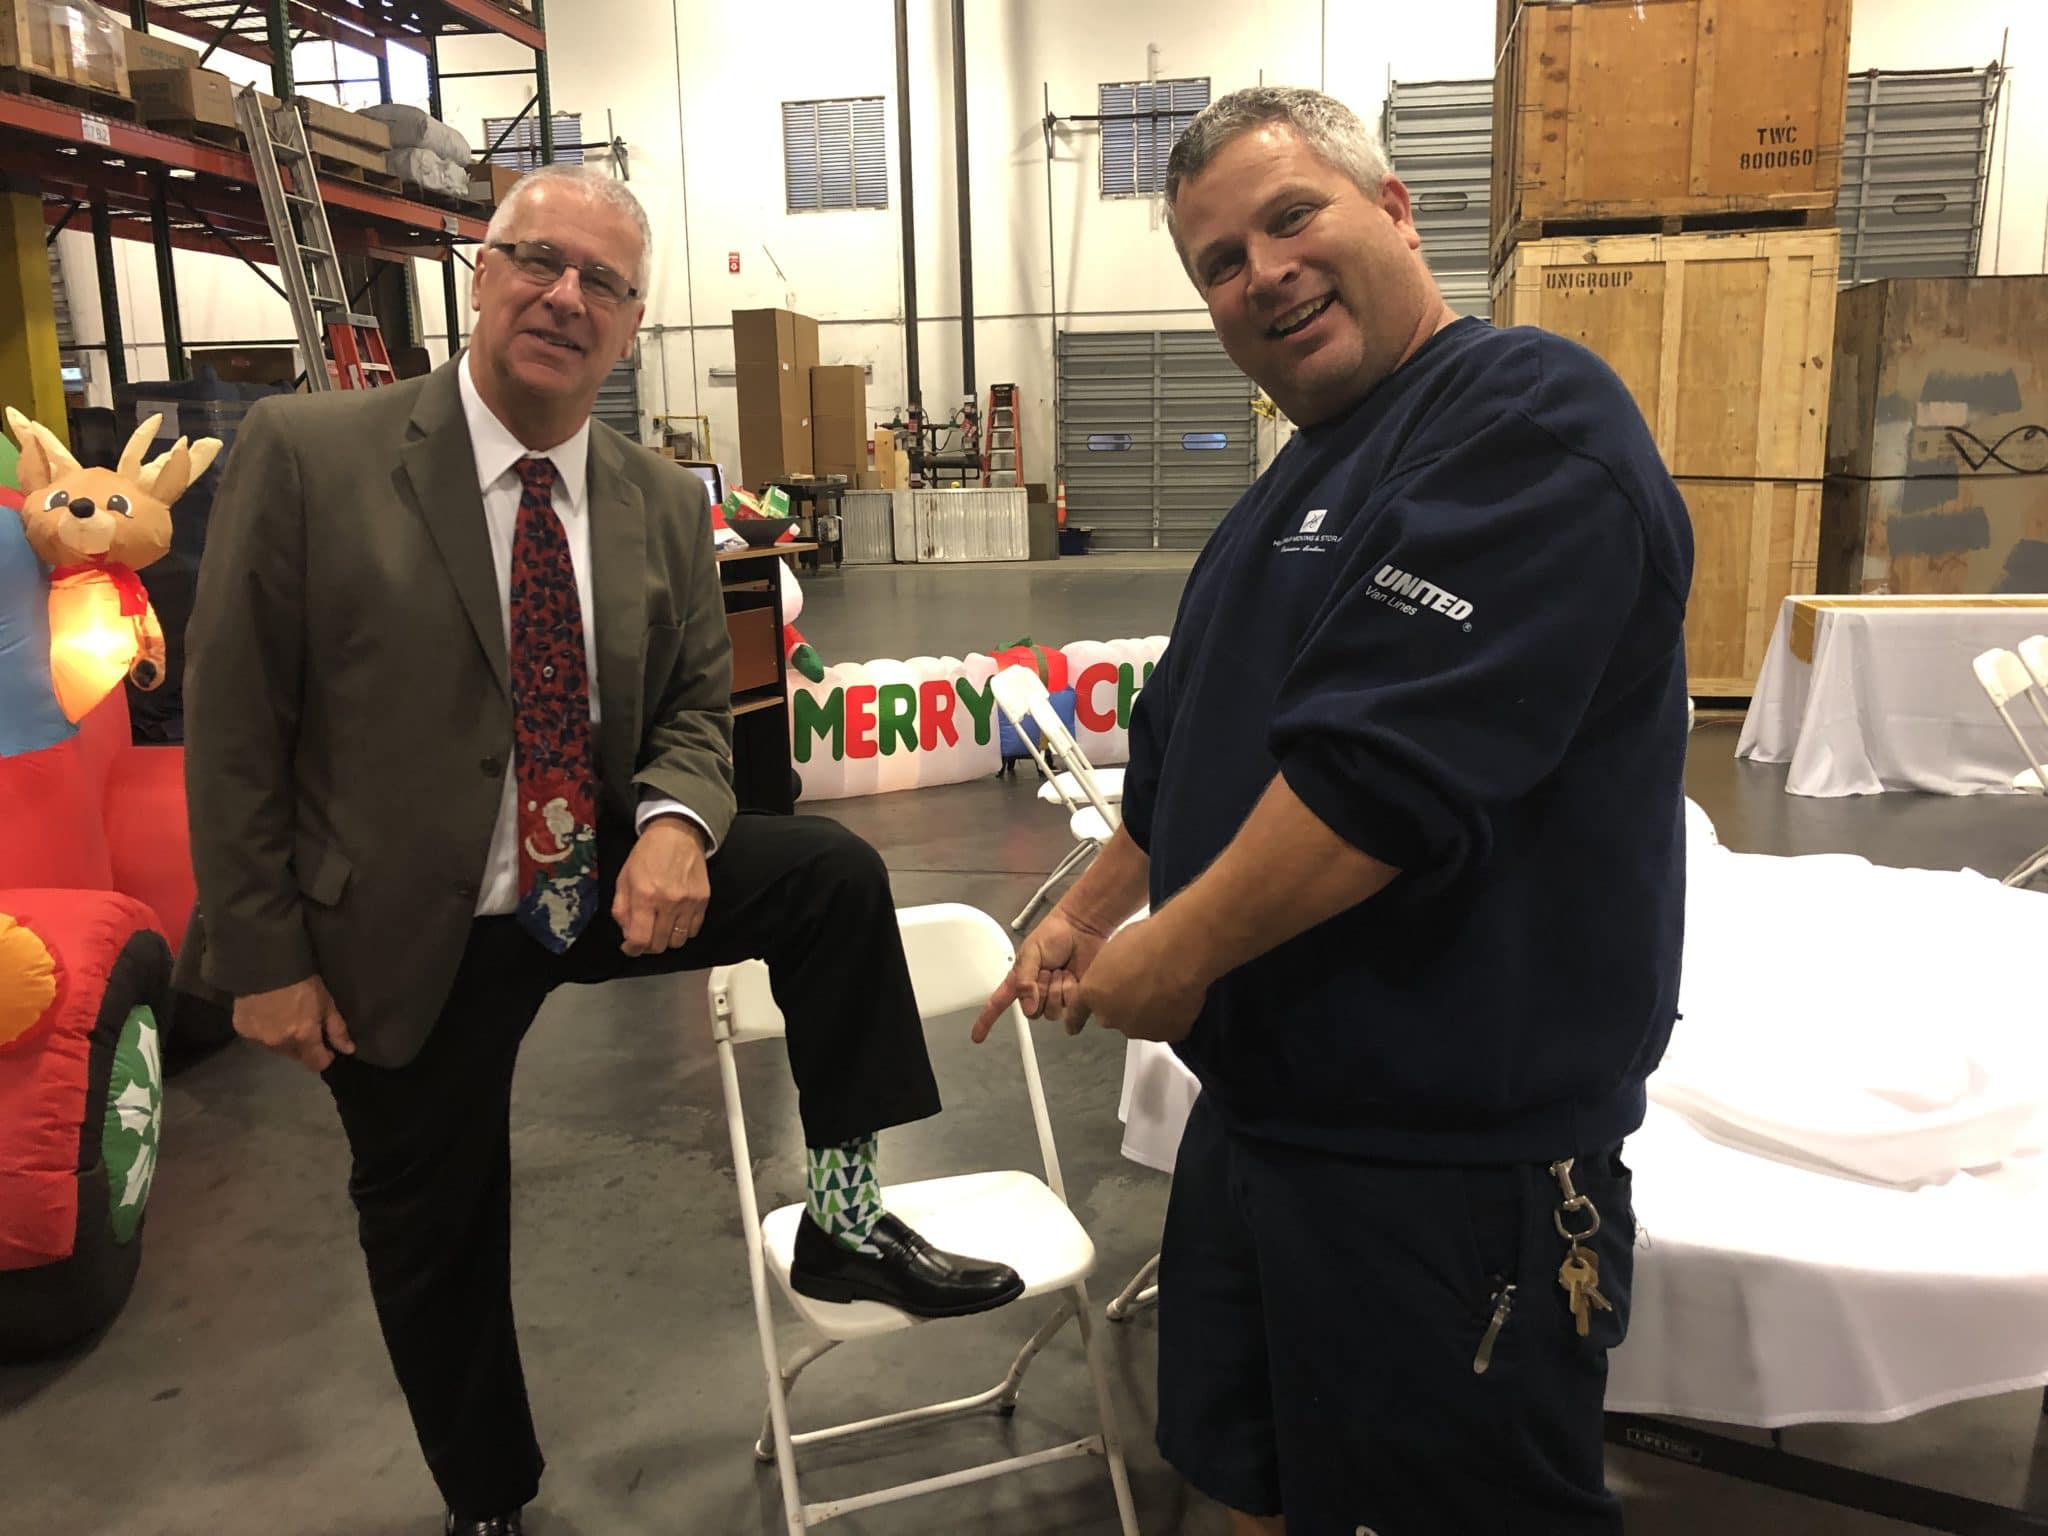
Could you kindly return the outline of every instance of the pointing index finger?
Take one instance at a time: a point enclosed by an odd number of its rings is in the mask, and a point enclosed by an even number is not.
[[[984,1042],[995,1023],[1017,998],[1019,994],[1019,986],[1013,974],[1005,978],[988,1000],[975,1020],[972,1028],[971,1037],[976,1045]]]

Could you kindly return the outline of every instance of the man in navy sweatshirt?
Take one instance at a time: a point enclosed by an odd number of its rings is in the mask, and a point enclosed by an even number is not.
[[[1634,1225],[1620,1141],[1635,1128],[1676,1012],[1683,907],[1684,609],[1693,563],[1688,517],[1629,393],[1598,357],[1561,337],[1455,317],[1423,264],[1409,196],[1354,113],[1313,91],[1260,87],[1213,103],[1173,149],[1166,192],[1175,244],[1230,356],[1301,429],[1219,526],[1191,573],[1168,649],[1135,710],[1121,831],[1022,949],[976,1028],[978,1039],[1004,1006],[1172,1043],[1203,1083],[1178,1156],[1161,1264],[1159,1445],[1189,1481],[1231,1509],[1236,1532],[1321,1536],[1481,1536],[1619,1531],[1601,1467],[1605,1358],[1626,1329]],[[1151,917],[1117,931],[1149,897]]]

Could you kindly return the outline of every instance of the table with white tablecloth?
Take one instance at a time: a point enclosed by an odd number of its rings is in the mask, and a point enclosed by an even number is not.
[[[1971,663],[1978,654],[2048,630],[2048,595],[1786,598],[1736,747],[1738,756],[1765,763],[1790,763],[1787,792],[1822,797],[1911,790],[1957,795],[2011,790],[2013,773],[2026,765],[1974,676]]]

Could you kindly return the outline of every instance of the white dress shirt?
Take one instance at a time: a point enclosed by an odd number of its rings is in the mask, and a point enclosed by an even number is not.
[[[600,714],[588,490],[589,420],[564,442],[539,453],[531,453],[491,411],[474,385],[467,353],[458,371],[460,393],[472,445],[494,565],[508,657],[511,647],[509,600],[512,555],[522,484],[516,466],[526,457],[545,457],[555,465],[552,505],[565,531],[583,622],[592,727],[596,727]],[[477,916],[512,914],[518,905],[518,848],[515,753],[508,753],[500,804],[476,906]],[[709,828],[697,814],[673,799],[649,795],[636,807],[636,829],[660,814],[681,814],[703,829],[708,850],[713,845]]]

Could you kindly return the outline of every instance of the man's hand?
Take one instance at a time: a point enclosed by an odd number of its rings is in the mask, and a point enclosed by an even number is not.
[[[1026,1017],[1062,1019],[1075,1000],[1080,983],[1108,938],[1106,934],[1072,917],[1062,908],[1056,908],[1028,935],[1019,947],[1013,969],[989,999],[973,1024],[972,1039],[977,1045],[985,1040],[998,1019],[1013,1001],[1021,1004]]]
[[[1155,917],[1121,928],[1094,959],[1067,1016],[1069,1033],[1076,1033],[1091,1019],[1130,1038],[1175,1043],[1187,1037],[1205,1001],[1208,980],[1195,972],[1188,960],[1188,946],[1174,940],[1168,924]]]
[[[663,814],[649,821],[639,836],[618,880],[612,914],[624,937],[623,952],[630,956],[657,955],[686,944],[702,926],[711,893],[702,827],[687,817]]]
[[[316,975],[283,988],[236,998],[232,1022],[237,1033],[296,1061],[317,1073],[325,1070],[338,1054],[354,1054],[355,1044],[324,982]]]

